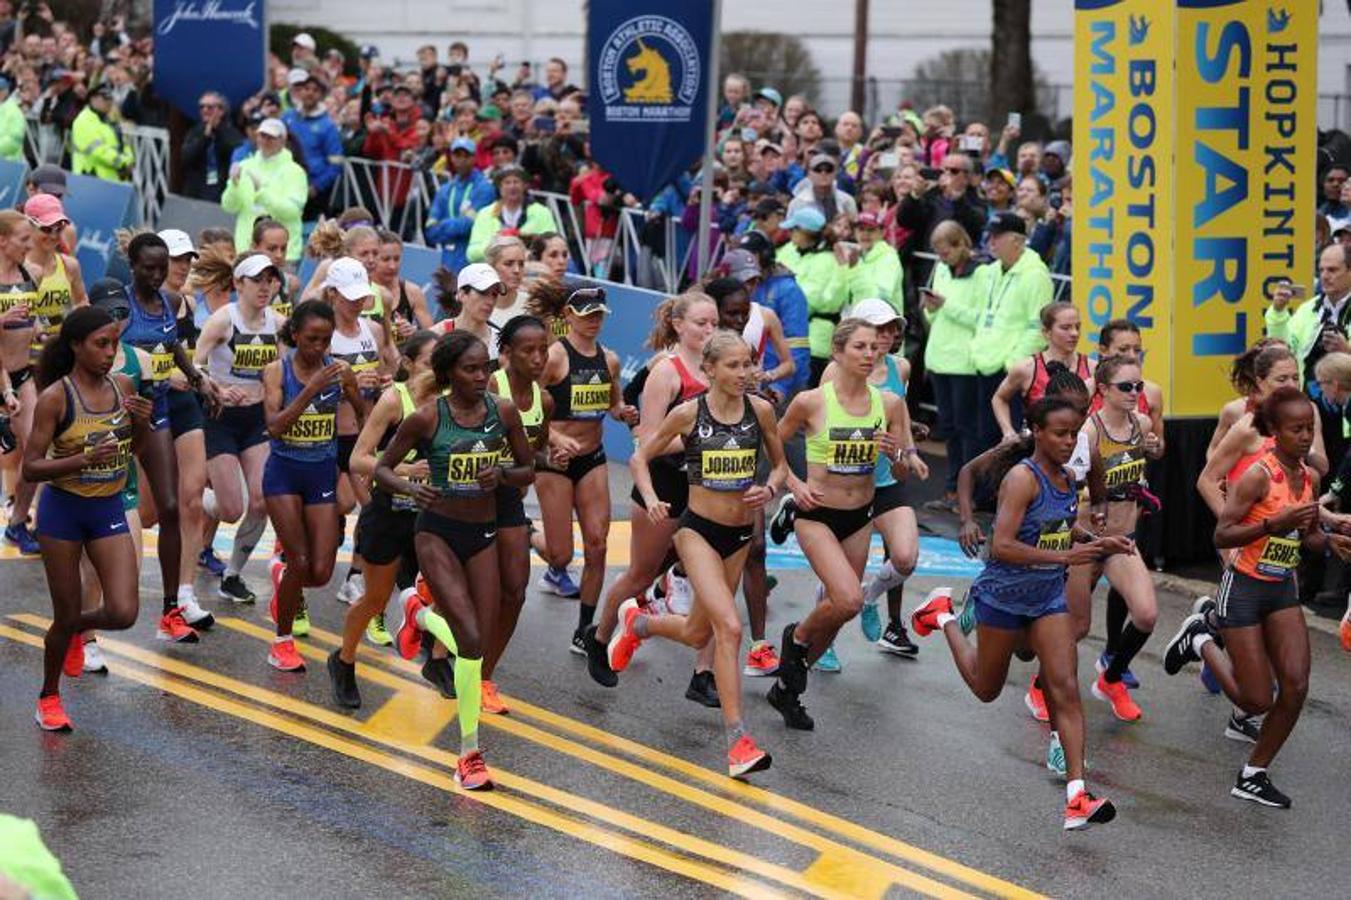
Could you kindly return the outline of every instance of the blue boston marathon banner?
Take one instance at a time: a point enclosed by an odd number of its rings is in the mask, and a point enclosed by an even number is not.
[[[116,230],[136,224],[136,207],[133,187],[129,184],[105,180],[90,176],[67,174],[67,192],[62,201],[67,215],[76,226],[78,243],[76,254],[85,281],[90,284],[105,275],[110,260],[116,252]]]
[[[219,91],[236,107],[263,87],[265,74],[266,36],[263,0],[154,0],[154,80],[156,92],[189,118],[197,119],[199,97],[208,90]]]
[[[704,152],[707,98],[714,62],[711,58],[713,0],[590,0],[588,31],[590,141],[593,156],[623,187],[646,203]]]

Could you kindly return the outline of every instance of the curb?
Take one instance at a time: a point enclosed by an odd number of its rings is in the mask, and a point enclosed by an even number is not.
[[[1194,599],[1201,596],[1212,595],[1217,588],[1213,582],[1179,576],[1164,572],[1151,572],[1156,589],[1186,596]],[[1335,636],[1339,636],[1340,624],[1338,620],[1327,619],[1306,611],[1306,621],[1311,629]]]

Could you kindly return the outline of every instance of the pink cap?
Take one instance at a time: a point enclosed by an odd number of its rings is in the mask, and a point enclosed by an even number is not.
[[[35,194],[26,201],[23,208],[24,214],[32,221],[40,227],[46,227],[64,221],[70,221],[58,196],[47,194]]]

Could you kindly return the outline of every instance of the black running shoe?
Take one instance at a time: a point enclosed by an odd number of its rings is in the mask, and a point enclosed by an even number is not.
[[[780,663],[777,675],[789,691],[799,695],[806,692],[809,665],[806,656],[806,650],[792,638],[798,623],[794,622],[785,626],[782,636]]]
[[[441,659],[429,658],[420,669],[422,677],[436,687],[446,699],[456,699],[454,680],[453,665],[449,658]]]
[[[587,662],[587,670],[594,681],[602,686],[609,688],[615,687],[618,682],[618,677],[609,664],[607,645],[600,642],[596,636],[597,626],[593,624],[587,627],[583,636]]]
[[[912,659],[917,657],[919,648],[910,638],[904,626],[899,621],[891,621],[887,626],[878,644],[879,648],[884,652]]]
[[[1249,777],[1244,777],[1241,770],[1231,791],[1231,796],[1274,808],[1289,809],[1292,801],[1272,784],[1266,771],[1262,770]]]
[[[256,595],[251,591],[238,574],[224,576],[217,589],[218,596],[238,604],[251,604],[256,602]]]
[[[569,649],[571,653],[585,657],[587,656],[587,649],[585,635],[585,627],[579,627],[574,632],[571,639]]]
[[[721,704],[712,671],[694,673],[685,693],[685,698],[710,708],[720,708]]]
[[[1176,675],[1188,662],[1199,662],[1200,660],[1194,649],[1194,639],[1201,634],[1208,633],[1204,614],[1194,613],[1184,619],[1179,630],[1170,640],[1166,646],[1164,657],[1164,667],[1167,675]]]
[[[338,649],[329,654],[327,661],[327,668],[330,679],[335,702],[340,707],[348,709],[357,709],[361,707],[361,700],[355,676],[355,665],[346,663],[341,659]]]
[[[782,500],[769,526],[769,534],[772,541],[781,546],[792,532],[797,511],[796,503],[791,493],[787,493]]]
[[[768,701],[782,716],[786,726],[792,729],[809,731],[814,730],[814,721],[801,704],[798,695],[784,689],[776,682],[770,689],[767,695]]]
[[[1263,719],[1259,716],[1242,715],[1232,710],[1224,731],[1224,736],[1231,740],[1256,744],[1260,735]]]

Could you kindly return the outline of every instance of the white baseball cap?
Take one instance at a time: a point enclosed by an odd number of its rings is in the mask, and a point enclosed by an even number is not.
[[[859,301],[848,312],[845,318],[854,318],[861,319],[876,327],[897,321],[904,322],[904,317],[887,301],[877,298],[870,298]]]
[[[494,287],[501,285],[501,280],[496,271],[492,266],[485,263],[472,263],[461,269],[457,277],[457,291],[466,288],[471,288],[481,293],[486,293]]]
[[[285,140],[287,136],[287,130],[283,121],[277,118],[266,118],[258,125],[258,134],[265,135],[277,139]]]
[[[317,45],[315,40],[308,32],[302,32],[295,35],[293,39],[293,45],[299,45],[311,51],[315,50]]]
[[[334,288],[347,300],[355,302],[362,301],[373,294],[368,273],[361,262],[351,257],[343,257],[332,261],[320,289]]]
[[[198,256],[189,234],[179,229],[167,229],[158,232],[158,236],[164,241],[168,248],[170,258],[176,258],[186,255]]]
[[[268,269],[277,269],[271,258],[264,254],[258,253],[249,256],[242,260],[234,267],[233,274],[235,278],[255,278]]]

